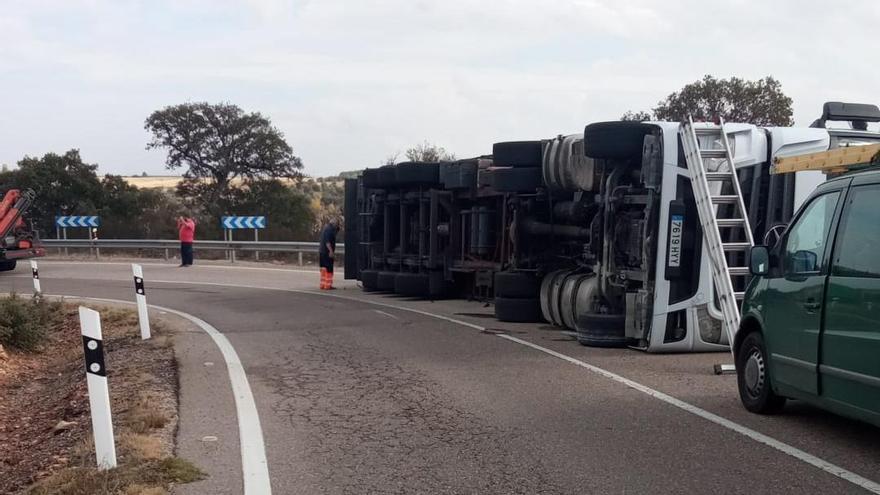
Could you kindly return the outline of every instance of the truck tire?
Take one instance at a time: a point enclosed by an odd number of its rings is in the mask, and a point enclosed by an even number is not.
[[[432,299],[441,299],[447,297],[451,292],[451,283],[446,280],[443,271],[432,271],[428,274],[429,280],[428,296]]]
[[[541,167],[542,163],[542,157],[543,145],[541,141],[515,141],[513,142],[502,142],[493,144],[493,161],[496,166],[521,167]]]
[[[403,162],[395,165],[396,181],[396,185],[435,185],[439,183],[439,173],[440,163]]]
[[[446,163],[440,165],[440,180],[445,189],[457,189],[462,187],[461,182],[460,163]]]
[[[542,168],[530,167],[528,168],[506,168],[494,169],[489,172],[490,176],[490,185],[498,192],[533,192],[543,185],[543,177]]]
[[[386,189],[396,187],[396,174],[395,165],[387,165],[377,169],[378,179],[378,188]]]
[[[537,298],[525,299],[527,298],[514,298],[496,297],[494,301],[495,303],[495,315],[498,320],[504,322],[526,322],[530,323],[543,321],[541,313],[540,303]]]
[[[395,287],[395,281],[397,272],[380,271],[377,275],[377,279],[376,288],[379,291],[389,292],[393,292]]]
[[[627,346],[627,340],[625,334],[625,315],[621,314],[610,314],[588,313],[579,316],[577,322],[577,339],[579,343],[586,346],[610,348],[623,347]]]
[[[625,123],[597,123],[586,126],[584,132],[584,148],[586,156],[596,159],[623,159],[641,156],[644,143],[644,136],[652,131],[653,125],[635,122]]]
[[[381,188],[380,180],[379,175],[379,169],[371,169],[367,168],[369,169],[365,169],[362,175],[362,182],[364,187],[373,189],[377,188]]]
[[[379,272],[376,270],[362,270],[360,273],[361,281],[363,290],[367,292],[372,292],[377,290],[378,276]]]
[[[743,339],[736,357],[737,380],[740,398],[745,408],[752,412],[762,414],[770,414],[778,412],[785,406],[786,398],[775,394],[772,389],[771,377],[769,371],[769,363],[766,348],[762,334],[755,330]]]
[[[15,269],[17,264],[17,260],[3,260],[5,261],[0,261],[0,272],[9,271],[11,271]]]
[[[407,273],[398,273],[394,282],[394,290],[396,294],[404,296],[419,297],[427,297],[429,290],[429,278],[427,274],[415,273]]]
[[[507,272],[496,272],[494,280],[494,292],[496,297],[515,298],[536,298],[539,293],[540,285],[538,279],[533,274],[525,272],[517,272],[509,271]]]

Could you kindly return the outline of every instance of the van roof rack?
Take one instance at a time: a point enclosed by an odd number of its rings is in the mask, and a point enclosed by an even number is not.
[[[877,164],[874,158],[880,156],[880,143],[868,145],[850,146],[827,151],[795,156],[775,158],[770,174],[778,174],[802,171],[821,171],[827,174],[840,173],[869,167]]]

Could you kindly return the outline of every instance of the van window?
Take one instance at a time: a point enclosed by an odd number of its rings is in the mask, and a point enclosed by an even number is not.
[[[814,198],[788,233],[783,256],[784,275],[794,275],[821,272],[823,256],[828,234],[840,192],[832,192]]]
[[[842,221],[834,257],[833,270],[833,275],[859,277],[880,277],[880,257],[877,252],[880,247],[880,186],[875,185],[858,186],[851,189]]]

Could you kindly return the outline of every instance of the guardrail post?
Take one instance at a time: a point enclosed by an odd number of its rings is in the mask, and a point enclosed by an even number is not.
[[[254,232],[254,242],[259,242],[258,231],[255,227]],[[255,256],[255,261],[259,261],[259,250],[254,250]]]
[[[166,248],[164,250],[164,257],[165,261],[168,261],[169,259],[169,250],[170,249]]]
[[[117,462],[108,386],[105,366],[102,335],[99,312],[80,306],[79,314],[86,368],[88,394],[98,469],[102,470],[116,468]]]
[[[300,251],[296,254],[298,254],[298,264],[299,266],[303,266],[303,253],[304,252]]]

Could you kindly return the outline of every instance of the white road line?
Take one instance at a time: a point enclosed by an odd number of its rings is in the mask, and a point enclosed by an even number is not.
[[[242,270],[265,271],[292,273],[300,273],[319,274],[318,270],[293,269],[260,267],[240,266],[231,266],[207,264],[199,264],[186,268],[181,268],[187,270],[209,268],[228,270]],[[39,264],[52,265],[62,265],[66,266],[77,265],[116,265],[129,266],[134,262],[140,263],[144,266],[157,267],[180,268],[176,265],[166,263],[152,262],[146,263],[134,261],[130,262],[109,262],[87,261],[70,261],[70,262],[55,260],[41,260]]]
[[[558,352],[506,334],[495,334],[501,338],[540,351],[586,369],[638,391],[770,447],[815,467],[825,472],[854,484],[872,493],[880,495],[880,483],[875,482],[785,443],[698,407],[604,369]],[[335,298],[405,311],[438,319],[485,332],[485,327],[446,316],[412,308],[351,297],[308,290],[275,288],[247,285],[235,285],[205,282],[191,282],[152,280],[153,283],[160,283],[221,286],[230,286],[263,290],[273,290]]]
[[[586,369],[676,407],[773,448],[833,475],[843,479],[876,494],[880,494],[880,484],[863,477],[792,446],[693,405],[606,370],[536,344],[505,334],[497,334],[498,337],[520,344],[545,353]]]
[[[396,316],[392,314],[388,313],[384,311],[378,310],[373,310],[377,313],[391,318],[397,320],[399,320],[400,319]]]
[[[234,397],[239,428],[239,439],[242,463],[244,490],[245,495],[271,495],[271,488],[263,436],[258,413],[245,371],[235,349],[224,335],[208,323],[190,314],[173,309],[150,304],[154,309],[174,314],[188,320],[198,326],[210,336],[219,349],[225,360]],[[47,297],[55,297],[127,304],[136,304],[128,301],[67,295],[51,295]]]

